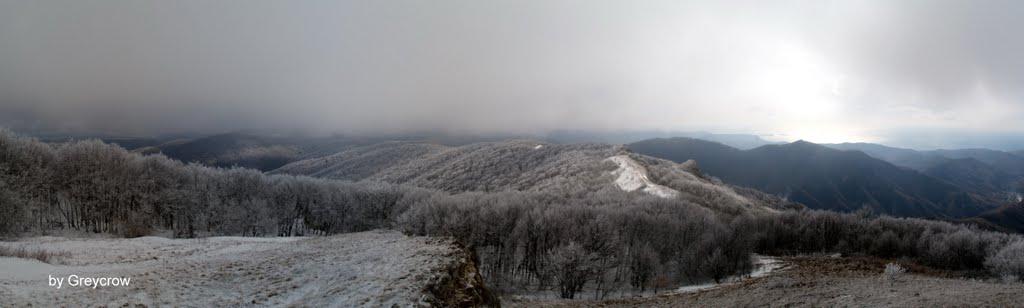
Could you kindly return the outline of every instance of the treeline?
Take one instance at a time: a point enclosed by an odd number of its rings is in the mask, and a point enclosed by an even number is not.
[[[752,237],[738,232],[729,219],[705,208],[682,201],[659,198],[641,193],[625,193],[615,188],[596,192],[586,199],[555,200],[551,194],[517,192],[495,193],[470,193],[431,199],[411,208],[399,218],[399,225],[405,232],[421,235],[440,235],[456,237],[475,249],[481,260],[481,270],[495,288],[513,290],[538,289],[558,289],[563,298],[573,298],[585,288],[592,290],[594,298],[603,298],[612,292],[630,288],[641,291],[650,288],[657,290],[680,285],[719,279],[751,270]]]
[[[836,252],[848,255],[867,255],[885,258],[905,258],[936,268],[958,271],[988,271],[999,276],[1014,275],[1019,279],[1024,273],[1024,254],[1011,253],[1022,250],[1024,243],[1019,235],[985,231],[971,225],[955,225],[951,223],[913,218],[871,217],[861,214],[841,213],[815,210],[783,212],[777,215],[754,217],[743,217],[736,225],[742,228],[740,232],[754,236],[755,250],[764,254],[778,255],[819,252],[830,253]]]
[[[51,145],[0,131],[0,234],[36,234],[57,230],[74,230],[136,236],[167,232],[176,237],[219,235],[282,236],[343,233],[390,227],[410,234],[455,237],[477,252],[481,270],[489,285],[502,290],[558,290],[562,297],[575,298],[584,293],[599,299],[616,291],[656,289],[714,280],[751,270],[751,254],[838,253],[909,259],[938,268],[992,273],[1013,278],[1024,274],[1024,246],[1019,237],[941,222],[816,211],[743,211],[742,207],[707,206],[721,199],[711,192],[691,195],[702,200],[662,199],[639,192],[625,193],[610,184],[583,194],[580,188],[455,194],[391,184],[324,180],[299,176],[267,175],[248,169],[221,169],[177,162],[158,155],[142,156],[94,140]]]

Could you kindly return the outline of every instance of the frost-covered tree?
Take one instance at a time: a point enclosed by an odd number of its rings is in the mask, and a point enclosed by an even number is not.
[[[1019,281],[1024,278],[1024,240],[1017,240],[1004,247],[986,260],[985,265],[989,270],[998,275],[1007,281]]]
[[[887,263],[885,267],[884,271],[882,275],[883,280],[889,283],[891,288],[906,272],[906,268],[897,263]]]

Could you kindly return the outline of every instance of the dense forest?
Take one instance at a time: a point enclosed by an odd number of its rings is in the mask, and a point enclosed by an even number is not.
[[[453,236],[477,253],[481,270],[489,285],[499,290],[553,289],[566,299],[585,295],[601,298],[617,290],[659,289],[719,279],[751,269],[751,254],[838,253],[907,259],[938,268],[1024,278],[1024,245],[1019,236],[992,232],[942,222],[807,210],[758,211],[704,206],[723,199],[712,190],[688,195],[695,200],[661,198],[637,191],[628,193],[612,185],[588,186],[585,194],[574,188],[569,195],[558,189],[485,192],[454,192],[378,182],[351,182],[287,175],[268,175],[245,168],[222,169],[178,162],[159,155],[140,155],[95,140],[50,144],[0,131],[0,233],[13,237],[61,231],[108,233],[127,237],[160,234],[176,237],[197,237],[217,235],[280,236],[333,234],[383,228],[398,229],[412,235]],[[656,180],[667,179],[666,175],[651,173]]]

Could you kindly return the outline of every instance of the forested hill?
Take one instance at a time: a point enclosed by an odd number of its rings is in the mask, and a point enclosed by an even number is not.
[[[607,158],[627,153],[620,148],[601,144],[578,144],[568,145],[550,144],[527,140],[516,140],[504,142],[488,142],[456,147],[414,142],[391,142],[357,148],[326,157],[305,160],[289,164],[270,173],[305,175],[334,179],[357,180],[374,180],[432,188],[453,192],[466,191],[490,191],[542,189],[568,185],[577,186],[592,186],[598,183],[607,184],[615,180],[611,173],[615,165]],[[576,183],[554,183],[568,180]]]
[[[499,142],[484,142],[461,146],[443,146],[434,144],[413,142],[391,142],[356,148],[329,156],[293,162],[270,173],[277,174],[306,175],[331,179],[379,181],[441,190],[449,192],[546,191],[582,197],[590,193],[610,188],[642,191],[668,198],[679,198],[711,208],[726,209],[777,207],[782,206],[782,200],[753,190],[733,188],[705,177],[698,171],[694,162],[680,164],[632,153],[620,146],[601,144],[552,144],[530,140],[514,140]]]
[[[941,218],[958,218],[972,216],[999,206],[998,202],[984,198],[941,180],[873,158],[858,151],[843,151],[801,141],[783,145],[769,145],[746,151],[711,142],[685,138],[655,139],[629,144],[629,148],[639,153],[680,162],[693,159],[699,162],[702,170],[728,183],[760,189],[766,192],[785,195],[790,199],[812,208],[846,211],[854,211],[866,206],[878,213],[886,213],[890,215]]]

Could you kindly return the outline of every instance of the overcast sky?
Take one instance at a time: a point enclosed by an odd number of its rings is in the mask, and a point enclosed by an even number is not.
[[[698,130],[769,135],[782,140],[906,142],[907,136],[950,133],[1024,136],[1024,1],[572,1],[274,1],[252,0],[224,1],[0,0],[0,125],[22,129],[141,134],[252,129],[300,129],[318,132],[398,132],[408,130],[535,133],[558,129],[583,130]]]

